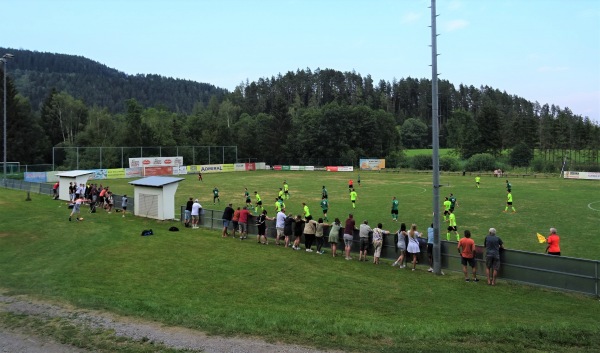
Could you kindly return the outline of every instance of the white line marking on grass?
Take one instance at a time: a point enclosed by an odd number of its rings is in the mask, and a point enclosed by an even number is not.
[[[600,201],[595,201],[597,202],[593,202],[588,204],[588,208],[590,208],[592,210],[600,212],[600,209],[597,209],[591,206],[591,205],[595,204],[600,203]]]

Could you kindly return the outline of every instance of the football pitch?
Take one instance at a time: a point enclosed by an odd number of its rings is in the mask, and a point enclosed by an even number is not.
[[[275,199],[285,179],[289,184],[291,197],[285,200],[286,211],[302,215],[302,202],[306,202],[315,218],[322,216],[320,205],[322,185],[328,189],[330,206],[328,216],[331,221],[337,216],[343,223],[349,213],[353,213],[357,223],[367,219],[372,227],[381,221],[385,229],[395,231],[403,221],[408,225],[416,223],[422,232],[432,223],[433,202],[432,175],[420,173],[364,172],[318,172],[256,171],[236,173],[203,174],[203,182],[198,181],[197,175],[189,174],[179,185],[176,196],[176,205],[184,205],[189,197],[198,198],[204,208],[221,210],[230,202],[236,207],[244,205],[244,187],[248,188],[254,202],[253,192],[257,190],[263,201],[263,206],[271,217],[275,216]],[[474,176],[459,176],[442,174],[440,178],[440,211],[444,197],[452,193],[457,198],[458,204],[455,211],[459,233],[469,228],[476,243],[482,244],[489,228],[496,228],[498,235],[503,239],[506,248],[543,253],[547,245],[537,242],[536,232],[548,236],[550,227],[556,227],[561,238],[561,251],[564,256],[599,260],[600,242],[600,182],[591,180],[568,180],[557,178],[507,178],[512,185],[513,203],[517,213],[503,212],[506,205],[506,178],[482,176],[479,190],[475,186]],[[133,187],[126,183],[130,180],[106,180],[116,194],[133,194]],[[391,202],[394,195],[400,201],[398,222],[391,222]],[[350,202],[348,182],[352,178],[358,197],[355,210]],[[440,213],[440,237],[445,240],[447,224]],[[219,189],[221,204],[213,205],[212,191],[215,186]],[[359,174],[361,179],[360,187],[357,181]]]

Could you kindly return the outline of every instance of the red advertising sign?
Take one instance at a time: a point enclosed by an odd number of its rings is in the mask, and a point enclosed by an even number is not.
[[[273,165],[273,170],[282,170],[282,166],[280,165],[275,165],[274,167]]]
[[[153,176],[168,175],[172,175],[173,173],[173,167],[169,166],[164,166],[160,167],[146,167],[144,170],[144,176]]]
[[[255,163],[246,163],[245,166],[247,171],[254,171],[256,168]]]

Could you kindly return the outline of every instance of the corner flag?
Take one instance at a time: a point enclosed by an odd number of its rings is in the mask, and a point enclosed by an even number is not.
[[[544,243],[546,242],[546,238],[544,236],[539,233],[537,233],[537,236],[539,243]]]

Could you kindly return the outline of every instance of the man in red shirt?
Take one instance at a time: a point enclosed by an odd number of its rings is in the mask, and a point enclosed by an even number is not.
[[[546,252],[551,255],[561,256],[559,255],[561,255],[559,243],[560,243],[560,238],[555,228],[550,228],[550,234],[547,239],[547,243],[548,245],[546,249]]]
[[[240,210],[238,223],[240,228],[240,240],[246,239],[247,238],[248,228],[248,221],[251,215],[246,206],[245,208],[245,205],[241,211]]]
[[[473,282],[478,282],[476,271],[477,272],[475,253],[475,242],[471,238],[471,234],[469,230],[464,230],[464,237],[459,240],[457,247],[458,252],[461,256],[461,261],[462,267],[466,282],[470,282],[470,281],[467,269],[467,263],[472,269]]]

